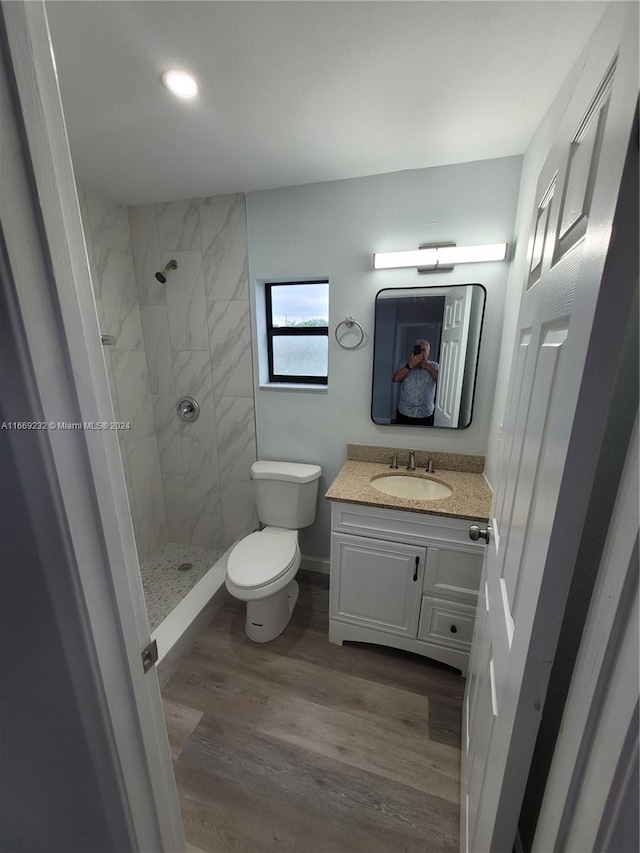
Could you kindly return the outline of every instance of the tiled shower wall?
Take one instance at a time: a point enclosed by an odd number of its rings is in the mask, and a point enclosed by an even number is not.
[[[245,208],[244,195],[232,195],[129,208],[78,188],[101,333],[115,336],[117,344],[104,350],[116,419],[130,422],[132,428],[118,433],[140,561],[170,542],[222,549],[258,526],[249,474],[256,452],[249,312]],[[201,403],[201,416],[193,425],[180,423],[175,409],[178,398],[188,393]],[[164,286],[155,281],[155,273],[174,257],[179,264]]]
[[[258,526],[250,474],[256,451],[244,194],[213,197],[140,206],[129,208],[133,253],[157,438],[169,540],[209,548],[225,547]],[[201,405],[199,420],[184,425],[176,415],[176,401],[185,394],[194,397]],[[153,275],[173,257],[179,268],[169,274],[166,285],[159,284]]]
[[[116,337],[116,345],[103,348],[116,420],[130,422],[130,429],[118,433],[139,559],[143,560],[168,542],[168,529],[147,359],[137,290],[128,209],[122,205],[100,197],[80,187],[78,191],[101,333]]]

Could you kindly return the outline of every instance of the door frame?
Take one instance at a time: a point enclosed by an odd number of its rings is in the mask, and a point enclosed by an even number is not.
[[[34,471],[15,433],[3,433],[24,479],[23,486],[34,526],[36,545],[44,555],[53,529],[67,546],[60,558],[43,561],[77,701],[84,710],[94,702],[100,710],[103,738],[89,739],[106,812],[117,803],[127,817],[132,849],[178,853],[186,849],[156,669],[144,673],[140,653],[150,639],[131,517],[117,438],[112,430],[39,430],[31,439],[49,464],[48,469]],[[0,8],[0,82],[8,107],[0,126],[3,178],[0,219],[10,271],[1,283],[12,309],[5,321],[15,342],[14,354],[21,368],[9,378],[5,412],[23,398],[19,418],[36,422],[110,422],[114,420],[70,153],[66,134],[44,3],[4,1]],[[43,519],[38,496],[46,492],[59,512]],[[71,640],[81,629],[84,647],[78,652]],[[63,599],[55,590],[63,584],[75,594]],[[98,725],[84,714],[88,734]],[[107,790],[106,778],[119,780]]]
[[[607,843],[622,821],[632,824],[637,817],[637,799],[634,795],[633,778],[637,778],[638,745],[638,604],[639,466],[638,419],[637,415],[589,611],[547,783],[532,849],[538,853],[569,849],[611,849]]]

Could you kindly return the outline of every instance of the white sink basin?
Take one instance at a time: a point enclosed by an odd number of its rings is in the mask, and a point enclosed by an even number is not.
[[[385,494],[403,498],[434,501],[449,497],[452,493],[452,489],[441,483],[423,477],[403,475],[380,475],[371,479],[370,484],[379,491]]]

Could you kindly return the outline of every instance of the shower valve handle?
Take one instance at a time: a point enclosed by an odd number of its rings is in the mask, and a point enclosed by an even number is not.
[[[193,398],[189,396],[185,396],[180,399],[177,404],[177,410],[179,418],[184,422],[193,422],[199,417],[200,411],[199,403]]]

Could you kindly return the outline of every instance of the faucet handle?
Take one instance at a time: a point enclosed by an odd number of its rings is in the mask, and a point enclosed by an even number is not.
[[[396,470],[398,469],[398,462],[397,455],[393,455],[390,460],[391,464],[390,463],[390,468]]]

